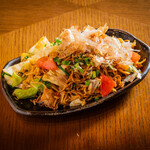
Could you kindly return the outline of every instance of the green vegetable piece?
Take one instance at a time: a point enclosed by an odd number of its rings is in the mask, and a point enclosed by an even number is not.
[[[89,64],[91,59],[92,58],[87,57],[84,59],[86,64]]]
[[[28,53],[22,53],[21,56],[21,61],[25,61],[26,60],[31,56],[34,54]]]
[[[96,76],[99,77],[100,71],[98,70],[96,70]]]
[[[12,77],[12,81],[13,81],[11,86],[14,87],[18,86],[23,80],[23,78],[19,76],[19,75],[14,72],[13,71]]]
[[[96,78],[96,71],[93,71],[93,78]]]
[[[130,64],[128,70],[128,71],[132,73],[134,72],[133,68]]]
[[[100,97],[95,97],[94,100],[96,101],[100,99]]]
[[[75,59],[75,63],[79,63],[79,61],[76,57]]]
[[[4,77],[4,75],[10,76],[10,77],[12,76],[8,73],[2,72],[2,77]]]
[[[25,99],[35,97],[38,91],[36,88],[32,87],[24,90],[22,89],[15,89],[13,93],[13,95],[17,97],[17,99]]]
[[[41,82],[43,77],[43,75],[39,80],[39,82]]]
[[[91,75],[92,80],[94,78],[96,78],[96,71],[93,71]]]
[[[57,45],[60,45],[62,42],[60,38],[56,38],[56,41]]]
[[[44,87],[41,83],[38,88],[38,91],[42,93],[43,93],[44,89]]]
[[[43,85],[44,83],[49,90],[50,87],[50,82],[46,81],[42,81]]]
[[[78,68],[78,70],[82,73],[85,71],[81,68]]]
[[[70,65],[71,62],[69,61],[62,61],[62,64],[65,65]]]
[[[59,65],[58,68],[62,70],[68,77],[70,76],[68,72],[67,72],[62,68],[63,67]]]
[[[82,73],[85,71],[80,67],[79,63],[76,63],[74,66],[74,68],[76,68]]]
[[[90,62],[91,66],[95,66],[94,65],[92,61]]]
[[[110,70],[113,70],[114,69],[113,65],[109,64],[111,65],[108,66]]]
[[[54,42],[49,45],[51,46],[55,46],[56,44],[56,42]]]
[[[76,68],[80,67],[79,66],[79,63],[77,63],[73,66]]]
[[[37,78],[34,79],[35,82],[39,82],[39,79]]]
[[[44,89],[44,87],[40,82],[34,83],[36,82],[32,82],[29,84],[40,92],[42,93]]]
[[[60,57],[56,57],[52,59],[54,60],[53,61],[57,63],[57,65],[60,65],[61,59],[58,58]]]
[[[76,83],[73,83],[73,89],[77,88],[76,87]]]
[[[26,56],[23,58],[27,59],[30,57]]]
[[[86,80],[85,83],[86,86],[89,86],[90,85],[90,81],[88,80]]]
[[[43,46],[46,47],[48,45],[46,44]]]
[[[80,58],[83,58],[83,54],[80,54]]]
[[[62,42],[60,38],[56,38],[56,42],[51,43],[50,46],[54,46],[57,45],[55,44],[60,45]]]

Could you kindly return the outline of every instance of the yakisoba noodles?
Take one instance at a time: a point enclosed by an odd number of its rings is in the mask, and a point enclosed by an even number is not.
[[[27,99],[31,101],[36,105],[48,107],[55,110],[59,108],[62,104],[64,107],[68,106],[72,107],[80,105],[84,105],[92,100],[101,100],[101,97],[107,96],[110,93],[115,92],[123,87],[128,83],[132,81],[137,78],[141,78],[141,71],[142,65],[146,59],[141,60],[141,57],[138,50],[134,49],[136,45],[136,41],[132,42],[119,38],[108,36],[106,33],[108,29],[107,25],[105,25],[96,29],[90,26],[85,26],[82,31],[78,28],[73,26],[69,29],[65,29],[53,43],[49,43],[46,37],[42,37],[29,51],[28,53],[23,53],[21,56],[21,62],[13,66],[3,69],[3,75],[8,84],[13,88],[14,88],[13,95],[17,100],[22,99]]]

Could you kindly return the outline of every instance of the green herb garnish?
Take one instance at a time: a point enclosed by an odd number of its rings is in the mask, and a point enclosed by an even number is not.
[[[69,61],[62,61],[62,64],[65,65],[70,65],[71,62]]]
[[[90,77],[93,79],[96,78],[96,71],[93,71]]]
[[[100,99],[100,97],[95,97],[94,100],[96,101]]]
[[[12,76],[8,73],[4,72],[2,72],[2,77],[4,77],[4,75],[10,76],[10,77]]]
[[[52,42],[54,43],[50,43],[50,46],[55,46],[56,44],[56,42]]]
[[[46,44],[43,46],[46,47],[48,45]]]
[[[30,57],[26,56],[23,58],[27,59]]]
[[[83,58],[83,54],[80,54],[80,58]]]
[[[68,72],[67,72],[62,68],[63,67],[59,65],[58,68],[62,70],[68,77],[70,76]]]
[[[98,70],[96,70],[96,76],[98,77],[100,73],[100,71]]]
[[[60,38],[56,38],[56,41],[57,45],[60,45],[62,42]]]
[[[79,66],[79,63],[77,63],[73,66],[76,68],[80,67]]]
[[[134,72],[133,68],[130,64],[128,70],[128,71],[132,73]]]
[[[34,79],[35,82],[39,82],[39,79],[37,78]]]
[[[75,89],[76,85],[76,83],[73,83],[73,89]]]
[[[54,60],[53,61],[57,63],[57,65],[60,65],[61,59],[58,58],[60,57],[56,57],[52,59]]]
[[[81,68],[78,68],[78,70],[82,73],[85,71]]]
[[[51,43],[50,46],[54,46],[57,45],[55,44],[60,45],[62,42],[60,38],[56,38],[56,42]]]
[[[75,59],[75,63],[79,63],[79,61],[76,57]]]
[[[43,85],[44,83],[45,85],[49,90],[50,86],[50,82],[46,81],[42,81]]]
[[[113,70],[113,65],[110,65],[108,66],[110,70]]]
[[[94,65],[92,61],[90,62],[91,66],[95,66]]]
[[[80,67],[79,63],[76,63],[74,66],[74,68],[76,68],[82,73],[85,71]]]
[[[41,82],[43,77],[43,75],[39,80],[39,82]]]
[[[86,86],[89,86],[90,85],[90,81],[88,80],[86,80],[85,83]]]
[[[91,58],[87,57],[84,59],[84,60],[87,65],[90,63]]]

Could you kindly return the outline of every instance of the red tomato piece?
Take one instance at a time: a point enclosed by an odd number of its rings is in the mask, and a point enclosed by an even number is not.
[[[112,78],[108,77],[103,74],[101,74],[101,82],[100,89],[102,97],[107,96],[112,90],[115,86],[115,82]]]
[[[53,58],[49,58],[45,56],[46,57],[43,57],[37,60],[37,66],[39,66],[41,68],[49,70],[57,70],[58,66],[57,65],[53,60]]]
[[[132,52],[132,56],[131,59],[135,64],[135,62],[140,60],[141,56],[137,53],[136,52]]]
[[[53,60],[53,58],[48,58],[47,62],[46,60],[44,64],[45,69],[50,70],[57,70],[58,66],[57,65]]]
[[[36,63],[38,67],[43,68],[44,68],[44,62],[47,61],[48,57],[44,56],[46,57],[43,57],[39,59],[38,59]]]

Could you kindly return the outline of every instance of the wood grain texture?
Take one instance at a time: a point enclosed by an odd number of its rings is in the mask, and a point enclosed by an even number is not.
[[[92,4],[96,4],[95,3],[103,1],[104,0],[65,0],[65,1],[73,3],[79,5],[84,6],[88,6]]]
[[[90,5],[90,8],[98,9],[105,12],[117,15],[123,17],[138,21],[146,24],[150,24],[150,1],[148,0],[126,0],[128,1],[122,0],[115,0],[117,1],[111,0],[107,0],[103,1],[103,0],[99,2],[92,5]]]
[[[0,116],[0,149],[11,149],[26,150],[30,149],[43,150],[51,149],[56,150],[60,149],[77,150],[86,149],[84,150],[115,149],[150,149],[150,96],[149,92],[150,90],[150,74],[149,72],[144,80],[125,94],[115,99],[98,106],[82,112],[58,117],[29,117],[16,114],[11,108],[0,90],[1,99],[0,100],[1,111]],[[0,70],[7,61],[18,56],[23,52],[28,50],[41,36],[46,35],[49,40],[52,41],[59,35],[63,28],[67,28],[73,25],[77,25],[82,28],[84,26],[88,24],[92,26],[97,27],[106,23],[112,28],[117,28],[125,30],[131,33],[148,44],[150,44],[150,26],[142,23],[139,23],[130,19],[120,17],[103,12],[96,9],[86,8],[77,9],[49,19],[0,36]]]
[[[22,27],[50,18],[60,15],[66,12],[74,10],[81,7],[87,7],[96,9],[109,13],[124,17],[141,22],[146,24],[150,24],[150,1],[148,0],[126,0],[128,1],[122,0],[43,0],[12,0],[0,0],[0,34],[2,34]]]
[[[20,28],[37,22],[44,20],[48,18],[54,17],[63,13],[73,10],[77,9],[77,5],[76,5],[72,3],[65,2],[62,0],[35,0],[37,1],[31,0],[0,0],[0,33],[2,34],[6,32],[12,31],[12,30]]]

